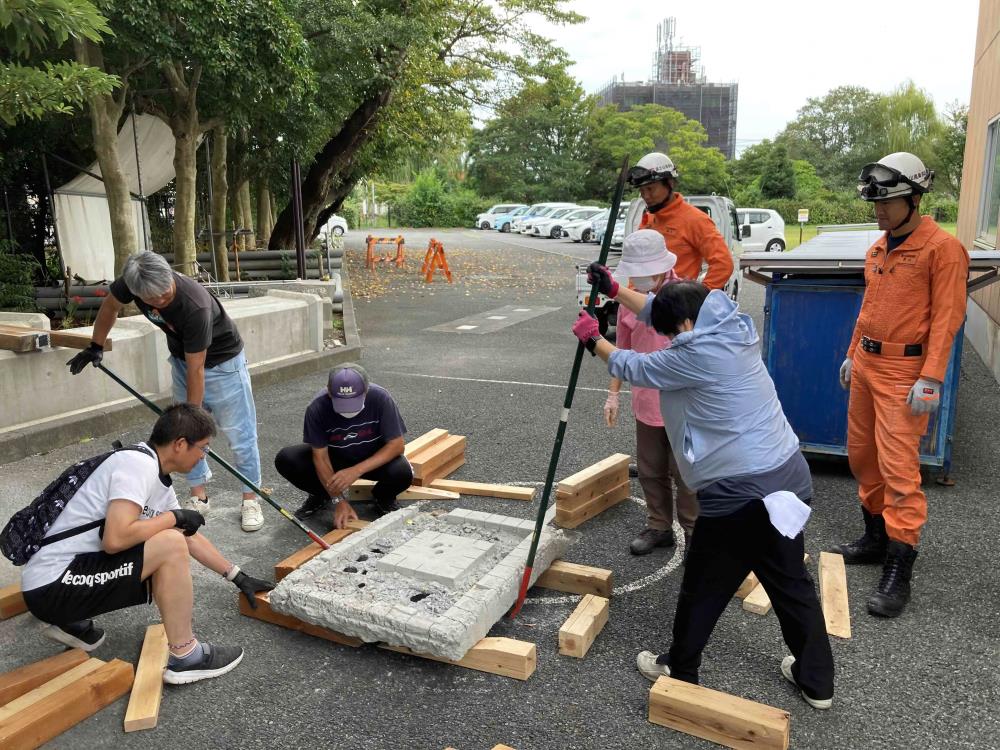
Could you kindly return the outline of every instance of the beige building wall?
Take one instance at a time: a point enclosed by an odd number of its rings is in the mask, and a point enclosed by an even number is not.
[[[977,240],[977,232],[983,212],[983,183],[987,165],[988,136],[990,125],[1000,117],[1000,0],[980,0],[980,6],[974,63],[973,78],[957,231],[959,240],[969,250],[994,250],[996,244]],[[967,336],[985,362],[1000,380],[1000,283],[995,283],[975,292],[970,300],[968,308]]]

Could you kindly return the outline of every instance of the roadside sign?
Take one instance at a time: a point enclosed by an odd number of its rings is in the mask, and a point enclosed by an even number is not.
[[[804,209],[799,208],[798,211],[798,223],[809,223],[809,209],[806,208]]]

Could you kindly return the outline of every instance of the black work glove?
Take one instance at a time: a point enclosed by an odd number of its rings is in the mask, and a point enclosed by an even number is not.
[[[191,536],[198,532],[199,527],[205,524],[205,520],[201,513],[197,511],[188,509],[175,509],[170,512],[174,514],[176,520],[175,527],[183,531],[185,536]]]
[[[91,342],[87,349],[82,350],[66,363],[70,367],[71,374],[75,375],[80,373],[89,364],[96,366],[103,359],[103,346]]]
[[[619,286],[618,282],[614,280],[610,271],[607,267],[596,262],[592,262],[588,267],[588,282],[592,284],[597,283],[598,291],[602,294],[613,299],[617,296],[619,290]]]
[[[257,609],[258,605],[256,601],[255,594],[273,590],[275,585],[267,581],[251,577],[240,571],[235,576],[232,581],[246,598],[249,604],[252,609]]]

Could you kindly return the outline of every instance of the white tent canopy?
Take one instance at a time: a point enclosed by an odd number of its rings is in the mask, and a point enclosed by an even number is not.
[[[54,210],[60,248],[65,266],[73,273],[91,281],[114,278],[114,254],[108,203],[103,181],[82,173],[55,191]],[[139,195],[139,178],[141,169],[142,194],[148,196],[160,190],[175,178],[173,164],[175,140],[169,127],[153,115],[137,115],[126,119],[118,135],[117,151],[130,191]],[[140,249],[151,249],[148,216],[143,203],[133,197],[132,201],[135,229]],[[87,170],[100,176],[100,165],[95,162]]]

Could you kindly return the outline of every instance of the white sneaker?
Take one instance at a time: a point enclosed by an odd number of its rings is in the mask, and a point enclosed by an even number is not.
[[[264,517],[258,500],[256,498],[243,500],[242,507],[241,528],[246,532],[251,532],[259,530],[264,525]]]
[[[648,651],[642,651],[637,655],[636,664],[639,671],[650,681],[654,682],[662,676],[670,676],[670,671],[668,666],[664,664],[658,664],[656,661],[658,655]]]
[[[190,496],[185,499],[180,501],[181,508],[197,511],[204,517],[207,518],[210,511],[210,503],[208,497],[203,500],[195,496]]]
[[[832,704],[832,697],[827,699],[815,699],[810,697],[803,691],[799,688],[800,695],[809,705],[816,709],[823,710],[831,708]],[[781,671],[786,679],[798,688],[799,687],[792,673],[792,666],[796,660],[794,656],[789,655],[785,657],[781,663]]]

